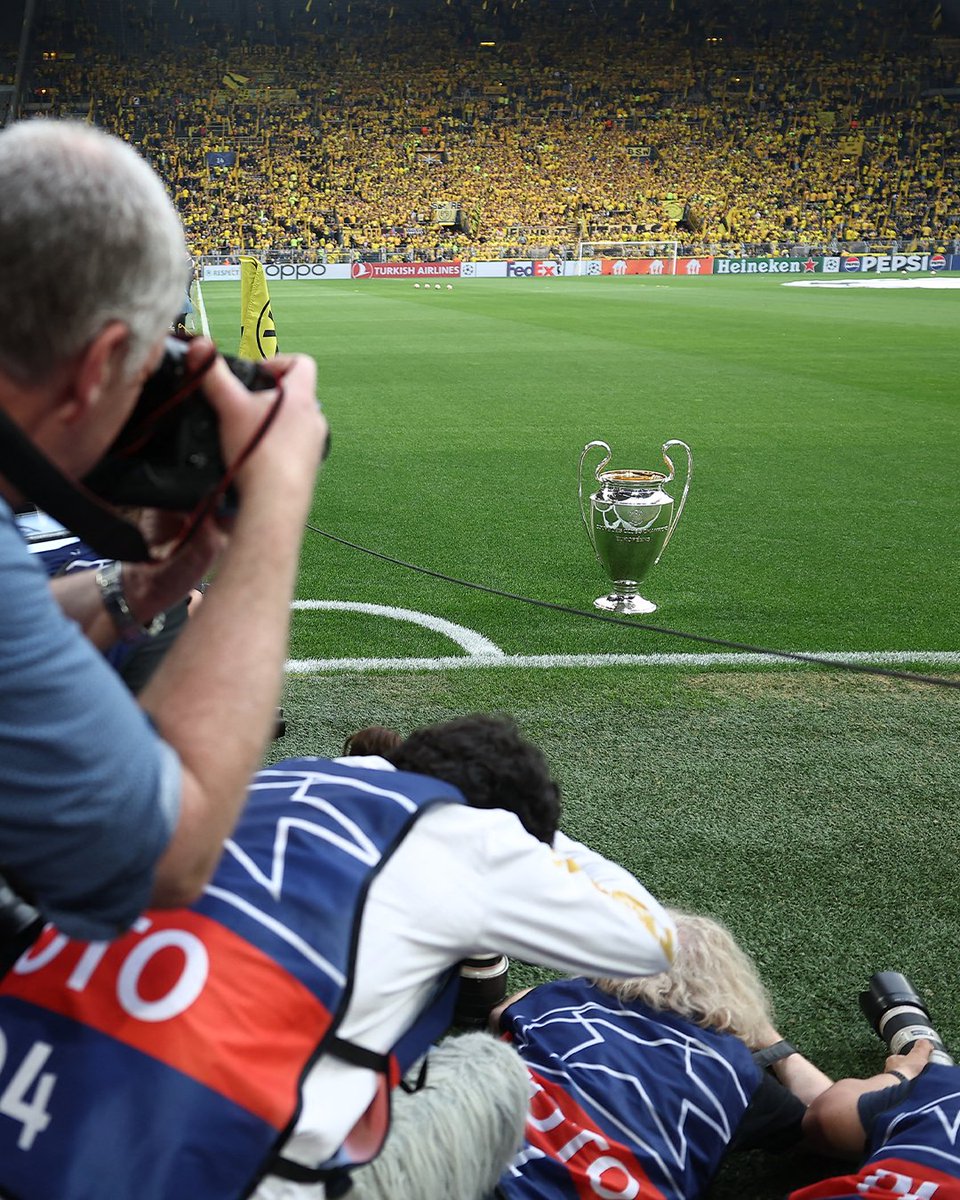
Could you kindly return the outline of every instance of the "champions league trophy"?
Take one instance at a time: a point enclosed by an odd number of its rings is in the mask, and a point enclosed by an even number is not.
[[[689,447],[680,440],[669,440],[662,445],[662,456],[669,473],[633,469],[603,470],[611,458],[611,449],[604,441],[592,441],[584,447],[579,462],[578,485],[581,514],[599,563],[615,585],[614,591],[595,600],[594,606],[603,610],[632,614],[649,614],[658,607],[638,594],[638,586],[652,567],[658,563],[672,536],[684,508],[692,474],[692,455]],[[666,451],[673,446],[683,447],[687,457],[687,468],[682,495],[674,514],[674,499],[662,489],[675,478],[675,468]],[[585,456],[594,447],[602,448],[606,455],[596,469],[595,476],[600,488],[589,497],[589,517],[584,505],[583,488],[583,469]]]

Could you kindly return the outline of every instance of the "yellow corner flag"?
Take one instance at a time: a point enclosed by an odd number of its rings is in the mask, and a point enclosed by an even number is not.
[[[241,330],[239,356],[250,359],[266,359],[274,357],[278,351],[277,336],[265,274],[262,264],[256,258],[241,255]]]

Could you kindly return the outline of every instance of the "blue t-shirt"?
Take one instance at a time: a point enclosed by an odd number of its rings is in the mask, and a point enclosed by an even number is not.
[[[181,781],[179,759],[162,740],[112,669],[54,602],[43,567],[28,554],[7,504],[0,500],[0,867],[38,906],[46,918],[79,939],[110,939],[129,926],[149,902],[155,865],[168,843],[178,816]]]

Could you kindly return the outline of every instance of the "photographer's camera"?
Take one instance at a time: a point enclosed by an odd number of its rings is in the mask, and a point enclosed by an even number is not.
[[[459,989],[453,1021],[454,1026],[464,1028],[480,1028],[485,1026],[491,1010],[506,998],[509,960],[505,955],[469,957],[461,962]]]
[[[226,469],[222,458],[217,417],[199,387],[204,370],[190,371],[186,361],[188,342],[168,336],[164,355],[156,371],[147,379],[134,410],[104,458],[83,481],[89,490],[112,504],[189,512],[218,485]],[[232,373],[253,393],[277,387],[276,378],[259,363],[223,355]]]
[[[954,1061],[931,1023],[929,1011],[908,979],[901,972],[881,971],[871,976],[867,990],[860,993],[859,1000],[861,1010],[878,1036],[886,1043],[890,1054],[908,1054],[919,1038],[933,1042],[934,1049],[929,1061],[952,1066]]]

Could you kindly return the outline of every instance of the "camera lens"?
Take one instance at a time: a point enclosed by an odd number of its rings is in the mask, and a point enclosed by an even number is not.
[[[860,994],[860,1006],[865,1016],[876,1032],[880,1035],[880,1022],[886,1012],[895,1007],[904,1006],[915,1009],[926,1018],[929,1014],[919,996],[908,979],[902,973],[891,971],[881,971],[872,975],[869,981],[868,989]]]
[[[908,979],[899,972],[876,972],[870,979],[868,989],[859,995],[860,1007],[876,1033],[886,1044],[890,1054],[908,1054],[918,1039],[930,1040],[934,1046],[931,1061],[951,1065],[953,1061],[938,1034],[931,1024],[928,1010]]]
[[[456,1026],[479,1027],[486,1023],[490,1011],[505,999],[507,987],[508,957],[502,955],[464,959],[460,966],[460,985],[453,1021]]]

